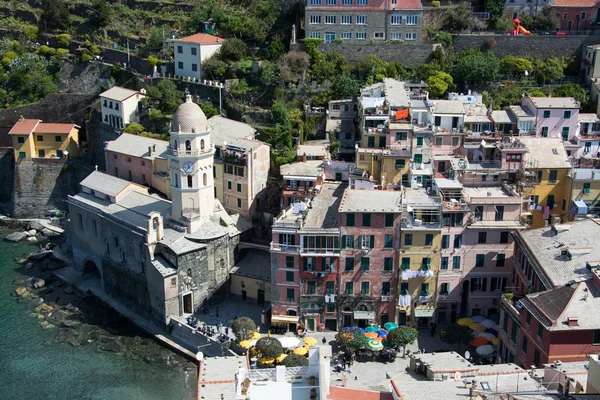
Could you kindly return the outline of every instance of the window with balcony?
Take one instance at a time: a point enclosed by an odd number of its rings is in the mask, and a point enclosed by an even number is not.
[[[505,244],[508,243],[509,236],[509,232],[505,231],[500,233],[500,242],[501,244]]]
[[[374,248],[374,235],[361,235],[360,238],[361,249],[370,249]]]
[[[349,227],[354,227],[355,225],[355,214],[346,214],[346,226]]]
[[[569,136],[569,127],[563,127],[562,130],[561,135],[563,140],[566,141],[568,140]]]
[[[391,282],[382,282],[382,286],[381,293],[382,296],[389,296],[391,293]]]
[[[433,242],[433,234],[426,234],[425,237],[425,241],[424,245],[427,246],[432,246]]]
[[[441,243],[442,249],[448,249],[449,247],[450,239],[450,235],[442,235],[442,239]]]
[[[475,209],[475,221],[481,221],[483,218],[483,213],[484,209],[483,206],[476,206]]]
[[[503,291],[506,286],[507,278],[491,278],[490,291]]]
[[[483,291],[483,292],[487,291],[487,278],[472,278],[471,281],[471,291]]]
[[[294,272],[292,271],[286,271],[286,281],[289,282],[294,282]]]
[[[401,269],[404,270],[410,270],[410,259],[411,258],[403,257],[401,263]]]
[[[289,289],[288,287],[286,295],[287,293],[286,299],[287,297],[287,302],[295,302],[295,291],[293,288]]]
[[[315,271],[315,263],[313,258],[309,257],[305,257],[304,259],[303,257],[303,265],[304,271]]]
[[[369,295],[370,293],[370,282],[366,281],[367,282],[361,282],[361,295]]]
[[[485,254],[477,254],[476,257],[476,263],[475,267],[484,267]]]
[[[454,256],[453,259],[453,270],[460,270],[461,257],[459,256]]]
[[[279,241],[280,245],[285,246],[293,246],[295,243],[295,235],[291,234],[279,234]]]
[[[441,147],[443,144],[443,138],[441,137],[436,137],[435,140],[435,147]]]
[[[364,271],[369,271],[370,269],[370,258],[368,257],[362,257],[361,260],[360,265],[361,263],[361,270]]]
[[[405,168],[405,160],[401,159],[399,160],[395,160],[395,166],[396,170],[401,170]]]
[[[549,128],[547,127],[542,127],[541,134],[542,137],[548,137],[548,132]]]
[[[444,256],[440,258],[442,259],[441,260],[440,269],[443,270],[447,270],[448,268],[448,257]]]
[[[354,235],[342,235],[342,248],[354,248]]]
[[[412,246],[413,240],[412,241],[413,237],[412,234],[404,234],[404,246]]]
[[[452,140],[452,147],[456,147],[458,146],[460,141],[460,137],[456,136],[453,136],[451,140]]]
[[[503,221],[504,210],[504,206],[495,206],[495,221]]]
[[[423,271],[427,271],[431,269],[431,258],[427,257],[423,257],[425,258],[422,258],[421,269]]]
[[[428,296],[430,295],[429,288],[429,283],[422,283],[421,286],[420,292],[420,296]]]
[[[408,137],[408,132],[396,132],[396,141],[406,141]]]
[[[384,271],[392,271],[393,269],[393,258],[391,257],[385,257],[384,260]]]
[[[478,237],[478,244],[485,244],[487,241],[487,232],[479,232]]]
[[[384,241],[384,248],[392,248],[393,246],[393,235],[391,234],[385,234]]]
[[[345,286],[344,294],[349,295],[355,294],[354,293],[354,287],[353,282],[347,282],[346,281]]]
[[[418,164],[422,163],[423,155],[421,154],[414,154],[414,163]]]

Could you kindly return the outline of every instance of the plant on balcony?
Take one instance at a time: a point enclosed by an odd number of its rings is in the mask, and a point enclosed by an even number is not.
[[[514,294],[512,293],[507,293],[503,294],[503,297],[509,302],[511,302],[514,296]]]
[[[310,399],[316,399],[317,397],[317,391],[314,387],[312,390],[311,388],[310,395]]]
[[[317,380],[317,377],[315,376],[311,376],[307,379],[309,379],[309,382],[311,385],[315,385]],[[314,388],[313,390],[315,390]]]
[[[458,351],[460,352],[461,345],[470,342],[473,338],[473,331],[467,326],[462,326],[457,324],[453,324],[445,328],[440,332],[440,339],[446,343],[453,344],[458,344]]]
[[[295,354],[290,354],[289,356],[284,359],[283,364],[286,368],[308,366],[309,363],[307,358],[306,357]]]
[[[243,382],[242,385],[244,388],[248,388],[250,386],[251,382],[249,378],[247,377],[246,377]]]
[[[414,343],[418,337],[418,332],[415,328],[406,326],[400,326],[388,333],[387,342],[391,344],[392,346],[397,348],[402,347],[403,349],[403,358],[406,354],[406,346]]]

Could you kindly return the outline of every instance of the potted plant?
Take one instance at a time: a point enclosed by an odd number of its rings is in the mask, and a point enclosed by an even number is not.
[[[317,392],[316,388],[312,388],[314,389],[311,389],[310,394],[310,399],[313,400],[317,398]]]
[[[309,382],[311,385],[315,385],[317,380],[316,376],[310,376],[309,378]]]
[[[245,380],[244,380],[242,385],[244,386],[242,387],[248,388],[250,386],[251,382],[249,378],[245,378]]]

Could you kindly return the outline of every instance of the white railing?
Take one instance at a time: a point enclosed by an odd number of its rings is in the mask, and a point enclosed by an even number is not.
[[[190,156],[200,156],[205,155],[212,154],[213,150],[213,146],[211,146],[207,148],[202,150],[180,150],[172,148],[168,148],[167,151],[169,155],[177,156],[181,157]]]
[[[300,249],[300,245],[295,245],[276,243],[271,242],[270,250],[273,251],[285,252],[290,253],[299,253]]]

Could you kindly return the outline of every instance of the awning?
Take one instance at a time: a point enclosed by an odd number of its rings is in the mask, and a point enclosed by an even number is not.
[[[374,320],[375,318],[375,312],[371,311],[354,311],[353,314],[354,319],[359,319]]]
[[[433,309],[418,309],[418,308],[414,310],[415,312],[415,317],[417,318],[426,317],[428,318],[433,316],[435,310]]]
[[[577,208],[577,214],[579,215],[588,214],[588,207],[586,203],[582,200],[574,200],[573,202],[574,204]]]
[[[282,315],[284,316],[278,315],[273,315],[271,318],[271,322],[277,322],[294,323],[298,323],[299,320],[299,316],[294,316]]]

